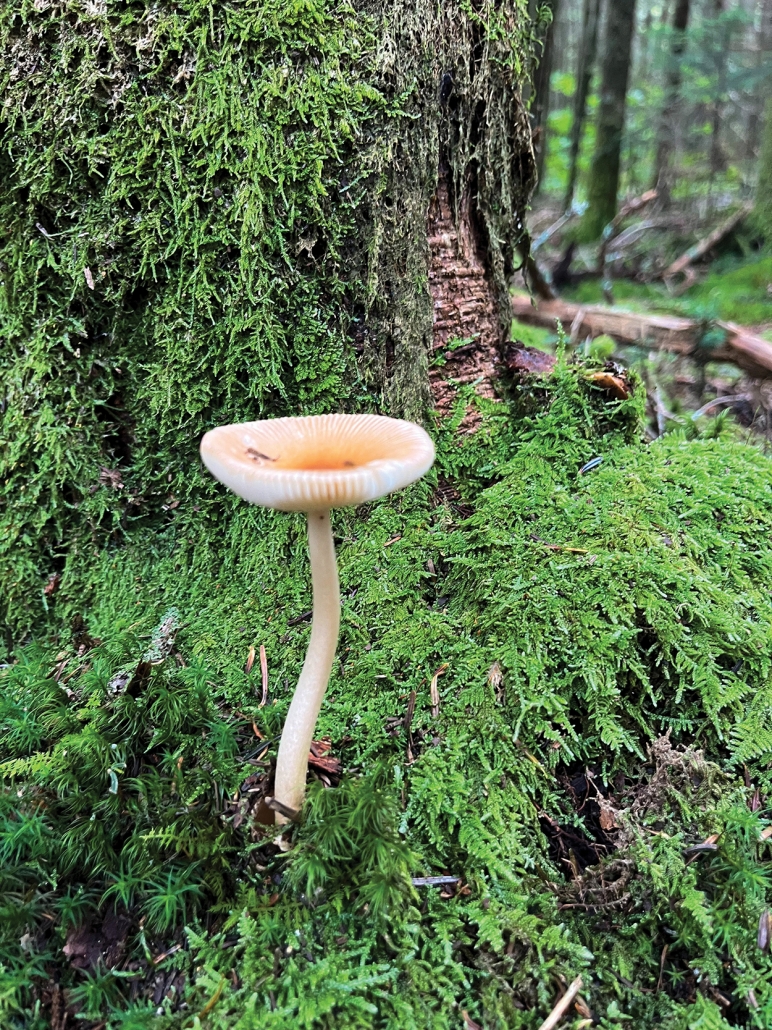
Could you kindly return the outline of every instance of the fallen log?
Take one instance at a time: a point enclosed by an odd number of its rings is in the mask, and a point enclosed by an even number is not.
[[[744,328],[731,323],[716,322],[711,325],[724,331],[725,339],[720,345],[708,348],[700,343],[707,329],[704,322],[669,315],[645,315],[599,305],[577,305],[560,300],[542,301],[536,307],[528,295],[516,294],[512,297],[513,316],[524,323],[555,330],[559,321],[574,339],[607,335],[622,343],[688,355],[700,361],[729,361],[756,378],[772,378],[772,344]]]
[[[699,260],[738,226],[753,210],[753,204],[746,204],[720,225],[710,234],[701,240],[670,265],[662,274],[662,278],[666,281],[687,270],[694,263]]]

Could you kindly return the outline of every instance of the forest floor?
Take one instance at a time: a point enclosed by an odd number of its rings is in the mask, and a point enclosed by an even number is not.
[[[0,674],[0,738],[3,762],[0,999],[5,1026],[30,1030],[332,1028],[537,1030],[577,976],[583,981],[564,1021],[569,1027],[764,1028],[772,1023],[770,828],[772,672],[772,479],[769,460],[723,419],[680,427],[647,444],[640,434],[647,394],[633,371],[628,400],[616,400],[595,377],[602,360],[563,355],[550,378],[512,384],[506,401],[475,400],[471,387],[460,389],[454,415],[433,427],[439,455],[431,475],[402,494],[334,519],[344,603],[339,657],[321,715],[304,820],[281,836],[261,822],[279,733],[308,640],[310,599],[302,519],[236,505],[214,540],[185,538],[184,519],[94,558],[92,601],[79,617],[24,648]],[[462,437],[455,431],[470,403],[479,407],[478,431]]]
[[[662,218],[646,213],[619,225],[615,241],[609,246],[610,263],[605,278],[593,273],[599,245],[577,247],[566,273],[565,257],[572,238],[572,222],[545,242],[537,258],[544,269],[563,276],[557,289],[562,300],[583,305],[602,305],[611,302],[616,308],[647,315],[663,314],[684,317],[704,326],[705,334],[719,322],[735,323],[772,343],[772,256],[755,248],[753,225],[741,225],[690,269],[688,278],[665,283],[659,272],[709,233],[726,217],[726,211],[701,212],[689,205]],[[768,435],[772,429],[772,387],[749,377],[727,362],[697,362],[688,357],[617,343],[605,337],[595,342],[579,340],[580,349],[636,369],[646,382],[650,397],[648,412],[650,429],[661,434],[664,424],[673,428],[681,419],[689,419],[704,411],[715,418],[728,406],[741,424]],[[553,353],[558,339],[554,332],[514,321],[513,339]],[[560,212],[545,201],[532,217],[531,230],[535,238],[559,218]]]

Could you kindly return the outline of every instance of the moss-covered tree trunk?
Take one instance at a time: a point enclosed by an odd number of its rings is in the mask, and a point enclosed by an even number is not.
[[[448,407],[448,388],[438,380],[432,397],[429,372],[431,352],[456,337],[473,339],[473,361],[466,353],[466,379],[488,372],[509,326],[507,287],[533,177],[533,155],[520,90],[527,65],[528,20],[522,0],[385,1],[257,0],[210,5],[193,0],[144,6],[121,0],[58,0],[37,4],[8,0],[0,12],[0,226],[0,335],[0,462],[0,619],[16,632],[36,624],[53,599],[78,593],[79,570],[108,545],[120,546],[139,526],[168,525],[207,488],[198,473],[197,441],[214,424],[299,412],[365,408],[421,419],[432,403]]]
[[[625,120],[627,91],[630,72],[635,25],[636,0],[614,0],[608,4],[600,102],[598,113],[596,142],[588,188],[588,206],[580,229],[584,240],[591,241],[599,238],[605,226],[612,221],[616,213],[621,164],[621,151]]]

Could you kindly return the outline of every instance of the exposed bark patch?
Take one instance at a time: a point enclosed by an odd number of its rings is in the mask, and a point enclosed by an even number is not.
[[[482,397],[496,398],[494,386],[500,346],[500,323],[496,288],[485,262],[486,249],[483,233],[477,221],[471,187],[468,183],[458,206],[458,219],[454,214],[447,169],[441,168],[436,193],[429,208],[428,231],[430,253],[429,286],[433,304],[433,337],[430,382],[435,406],[443,416],[450,412],[455,398],[455,383],[469,384],[479,380],[475,390]],[[470,408],[459,429],[468,432],[473,431],[479,421],[477,413]],[[457,341],[467,341],[459,346]]]

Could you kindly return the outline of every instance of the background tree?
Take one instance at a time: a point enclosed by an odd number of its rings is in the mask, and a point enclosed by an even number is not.
[[[672,41],[670,49],[670,59],[667,71],[665,97],[662,109],[658,135],[653,182],[659,192],[660,200],[664,207],[669,206],[672,187],[672,160],[680,125],[680,109],[682,74],[681,62],[686,48],[690,9],[690,0],[676,0],[673,16],[672,29]]]
[[[614,0],[608,6],[600,101],[597,119],[597,134],[588,191],[588,208],[583,219],[582,236],[589,241],[599,238],[605,225],[611,221],[616,213],[621,164],[621,153],[635,23],[636,0]]]
[[[755,212],[758,223],[767,241],[772,243],[772,98],[767,103],[759,165],[759,179],[756,197],[756,207]]]
[[[572,205],[577,182],[579,157],[587,110],[587,104],[596,63],[601,11],[601,0],[584,0],[583,8],[582,29],[576,75],[576,83],[573,110],[573,119],[570,142],[568,182],[564,202],[564,207],[567,211]]]
[[[542,177],[546,158],[548,143],[548,121],[550,108],[551,82],[555,53],[556,26],[561,0],[547,0],[544,4],[532,8],[534,14],[538,13],[542,19],[542,32],[537,47],[540,52],[533,78],[533,97],[531,105],[531,120],[534,138],[534,147],[536,156],[537,188]]]

